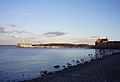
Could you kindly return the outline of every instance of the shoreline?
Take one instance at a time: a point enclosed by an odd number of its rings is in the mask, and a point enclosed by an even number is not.
[[[100,59],[96,59],[90,62],[86,62],[85,64],[78,64],[80,65],[70,67],[56,72],[46,74],[45,76],[42,76],[34,79],[22,81],[23,82],[120,82],[120,77],[119,79],[120,73],[120,53],[116,54],[115,54],[108,56],[104,57]]]

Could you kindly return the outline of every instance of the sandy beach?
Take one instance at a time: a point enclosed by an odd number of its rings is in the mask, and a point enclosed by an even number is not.
[[[120,77],[119,79],[120,73],[120,54],[114,54],[114,55],[102,58],[103,59],[98,59],[94,61],[88,62],[90,63],[81,64],[77,66],[71,67],[67,69],[65,69],[61,71],[55,73],[49,74],[45,76],[37,78],[31,80],[23,81],[26,82],[120,82]]]

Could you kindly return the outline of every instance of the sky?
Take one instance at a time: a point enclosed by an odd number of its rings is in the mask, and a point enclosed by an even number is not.
[[[98,38],[106,38],[106,37],[111,40],[114,40],[119,41],[120,39],[120,0],[0,0],[0,44],[14,44],[23,42],[34,43],[67,43],[88,44],[94,44],[95,40]]]

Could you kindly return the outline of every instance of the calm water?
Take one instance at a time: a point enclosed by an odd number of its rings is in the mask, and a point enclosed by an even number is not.
[[[79,60],[83,58],[88,59],[88,54],[94,54],[95,52],[95,50],[94,49],[90,49],[74,48],[66,48],[54,49],[48,48],[50,49],[44,48],[46,49],[34,48],[17,48],[14,46],[0,46],[0,81],[20,81],[22,80],[34,78],[40,76],[40,71],[44,71],[45,70],[49,71],[53,71],[57,70],[52,67],[55,65],[60,65],[62,70],[62,66],[69,62],[70,64],[72,60]]]

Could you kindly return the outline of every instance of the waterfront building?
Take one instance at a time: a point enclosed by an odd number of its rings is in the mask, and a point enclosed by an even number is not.
[[[28,48],[26,47],[32,47],[32,44],[28,43],[19,43],[15,46],[20,47]]]
[[[102,48],[115,49],[120,49],[120,41],[108,41],[108,39],[107,38],[103,39],[99,38],[95,41],[95,48]]]

